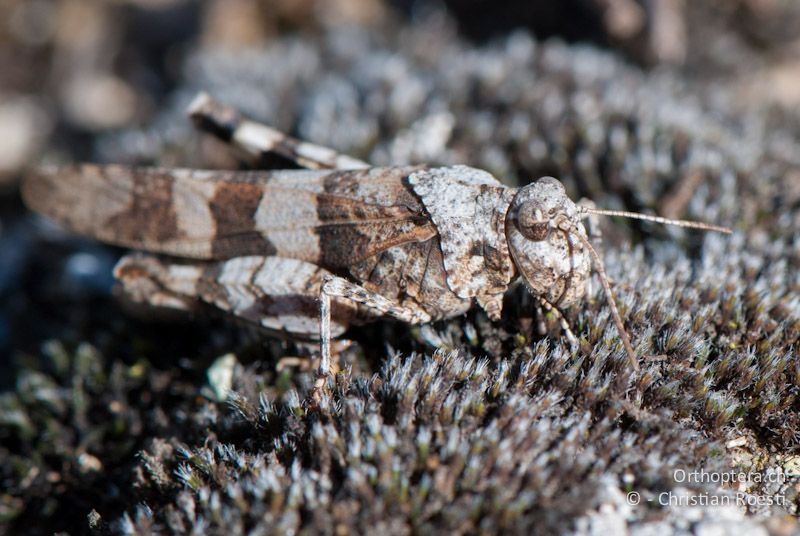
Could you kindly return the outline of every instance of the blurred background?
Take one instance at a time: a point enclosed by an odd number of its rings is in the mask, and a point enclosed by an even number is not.
[[[405,26],[436,24],[477,44],[517,31],[529,32],[538,40],[550,38],[586,44],[613,51],[626,61],[650,70],[667,67],[678,70],[694,82],[733,85],[738,98],[781,104],[790,108],[798,105],[800,6],[790,0],[603,0],[528,1],[448,0],[267,0],[188,1],[172,0],[112,1],[5,0],[1,3],[0,52],[3,68],[0,78],[0,173],[7,190],[30,162],[56,155],[66,158],[90,158],[97,155],[96,138],[111,131],[150,124],[168,99],[186,81],[192,58],[210,51],[253,51],[289,34],[299,39],[318,40],[342,27],[387,37]]]
[[[17,187],[25,171],[38,164],[83,161],[235,168],[240,165],[220,143],[195,133],[182,113],[196,92],[205,91],[251,116],[292,134],[382,165],[407,163],[466,164],[487,169],[508,184],[522,184],[547,173],[563,179],[573,199],[586,195],[602,206],[695,218],[762,232],[758,244],[781,243],[788,248],[774,255],[798,260],[794,237],[800,235],[800,151],[800,2],[791,0],[83,0],[0,0],[0,393],[0,495],[0,523],[9,522],[10,533],[39,516],[66,521],[45,526],[81,530],[92,507],[110,520],[134,503],[124,488],[136,453],[146,441],[175,422],[161,413],[163,407],[185,407],[205,372],[191,360],[207,364],[229,347],[235,328],[198,329],[196,325],[149,323],[124,315],[114,297],[111,270],[121,251],[75,237],[25,211]],[[47,389],[70,385],[76,369],[58,369],[72,354],[94,363],[83,342],[115,357],[99,367],[108,375],[81,413],[67,402],[50,400]],[[624,237],[664,262],[682,255],[698,257],[700,239],[675,238],[664,231],[632,224],[608,231],[610,245]],[[43,416],[20,410],[26,392],[40,394],[51,415],[83,415],[60,428]],[[381,349],[385,336],[402,349],[413,349],[385,330],[362,335],[361,346]],[[122,418],[121,431],[90,435],[93,423]],[[102,400],[118,399],[121,391],[131,406],[114,414]],[[118,384],[111,382],[114,359],[125,365]],[[106,468],[103,478],[85,476],[94,462]],[[485,343],[484,354],[503,350]],[[142,367],[159,369],[145,379]]]

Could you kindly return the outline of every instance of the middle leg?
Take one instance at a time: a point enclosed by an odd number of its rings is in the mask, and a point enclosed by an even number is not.
[[[319,318],[321,354],[315,393],[321,389],[330,373],[331,359],[330,345],[331,339],[331,298],[339,298],[362,305],[378,315],[385,315],[412,324],[424,323],[431,320],[431,316],[421,309],[399,304],[377,293],[371,291],[344,278],[332,275],[325,275],[320,293],[320,314]]]

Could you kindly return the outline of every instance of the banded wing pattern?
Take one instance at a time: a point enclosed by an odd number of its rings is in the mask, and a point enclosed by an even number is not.
[[[127,298],[133,302],[167,309],[194,310],[200,301],[232,314],[241,319],[275,332],[283,332],[297,339],[319,339],[319,295],[324,278],[329,272],[313,264],[302,261],[277,257],[245,256],[222,261],[193,261],[163,258],[145,253],[132,253],[122,258],[114,270],[115,277],[121,282]],[[360,311],[354,303],[337,299],[333,304],[331,331],[334,337],[341,335],[352,321],[369,314],[365,309]]]
[[[42,168],[23,183],[23,195],[28,206],[78,232],[116,245],[192,259],[221,260],[250,255],[286,257],[312,263],[335,272],[345,271],[355,263],[406,242],[423,241],[436,236],[436,230],[419,201],[406,184],[406,178],[420,167],[375,168],[343,171],[320,170],[262,171],[219,171],[87,165]]]

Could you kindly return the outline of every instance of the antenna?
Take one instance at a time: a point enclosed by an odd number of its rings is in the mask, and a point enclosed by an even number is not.
[[[607,298],[611,314],[633,369],[638,371],[639,367],[637,359],[616,304],[613,291],[611,290],[601,257],[588,241],[574,226],[571,233],[578,237],[587,249],[592,257]],[[592,214],[611,216],[617,216],[688,228],[731,234],[733,230],[726,227],[700,222],[673,219],[625,211],[598,209],[583,205],[579,207],[582,217],[587,217]]]
[[[673,219],[625,211],[599,209],[583,206],[580,209],[585,217],[592,214],[611,216],[619,216],[634,219],[650,221],[663,224],[695,229],[718,232],[728,234],[732,234],[732,229],[726,227],[700,222]]]
[[[577,229],[573,227],[573,234],[579,238],[587,248],[595,262],[595,266],[606,294],[609,307],[620,338],[622,342],[632,368],[636,371],[640,369],[635,351],[632,346],[627,332],[624,327],[622,319],[615,302],[615,297],[612,291],[605,271],[604,264],[600,256],[592,246],[588,239],[583,236]]]

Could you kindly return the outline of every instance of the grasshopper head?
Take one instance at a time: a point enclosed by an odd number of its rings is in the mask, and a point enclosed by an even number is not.
[[[528,288],[534,295],[542,297],[552,304],[567,307],[581,298],[585,290],[585,284],[591,269],[591,258],[584,245],[584,241],[573,234],[579,233],[586,239],[586,232],[581,222],[581,211],[567,196],[563,185],[553,177],[544,177],[520,189],[514,197],[506,217],[505,230],[508,243],[515,264]]]
[[[608,305],[632,367],[638,370],[637,359],[614,299],[601,257],[590,243],[581,220],[590,215],[618,216],[696,229],[731,234],[731,229],[707,223],[669,219],[661,217],[624,211],[598,209],[586,206],[578,207],[566,195],[563,185],[553,177],[546,177],[518,190],[508,210],[505,225],[506,238],[515,264],[527,286],[534,296],[543,298],[553,306],[567,307],[583,296],[593,260],[608,300]]]

